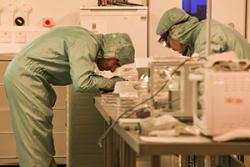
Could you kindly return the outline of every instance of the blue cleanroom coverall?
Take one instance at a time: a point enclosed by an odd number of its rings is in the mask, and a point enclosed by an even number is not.
[[[19,163],[21,167],[56,167],[53,157],[55,153],[52,134],[52,123],[53,113],[52,108],[56,100],[56,95],[51,85],[67,85],[72,83],[75,89],[79,91],[96,91],[99,89],[109,89],[115,85],[110,85],[109,79],[94,73],[94,65],[97,58],[116,58],[120,61],[121,65],[134,62],[134,47],[128,35],[123,33],[113,33],[104,35],[92,33],[81,27],[61,27],[50,31],[32,42],[19,53],[14,58],[7,68],[4,77],[4,84],[11,112],[13,130],[15,134]]]

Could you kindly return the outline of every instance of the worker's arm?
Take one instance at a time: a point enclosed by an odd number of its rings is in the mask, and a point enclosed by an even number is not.
[[[211,34],[210,48],[211,54],[216,53],[221,53],[227,51],[228,51],[227,41],[226,41],[227,39],[223,33],[213,32]],[[197,40],[196,40],[195,44],[194,53],[198,53],[200,57],[205,57],[206,55],[207,40],[205,35],[204,32],[202,36],[201,34]]]
[[[92,41],[84,40],[76,40],[73,45],[69,46],[67,50],[70,66],[70,73],[72,80],[73,85],[76,90],[79,91],[96,91],[101,88],[102,89],[108,89],[114,86],[111,80],[102,76],[98,75],[94,72],[95,66],[95,55],[92,55],[97,53],[97,44]]]

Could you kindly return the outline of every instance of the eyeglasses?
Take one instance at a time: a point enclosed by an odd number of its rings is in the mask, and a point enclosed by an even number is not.
[[[169,36],[168,36],[164,38],[160,38],[158,42],[161,44],[163,45],[161,46],[168,47],[169,49],[170,45],[169,43],[170,37]]]

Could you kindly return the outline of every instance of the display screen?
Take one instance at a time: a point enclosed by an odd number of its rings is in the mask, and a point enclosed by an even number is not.
[[[206,18],[207,1],[208,0],[182,0],[182,9],[186,11],[188,13],[193,16],[195,16],[200,20],[202,20]]]

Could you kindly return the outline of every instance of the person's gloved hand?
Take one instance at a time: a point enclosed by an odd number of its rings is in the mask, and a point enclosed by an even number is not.
[[[98,89],[100,90],[100,93],[107,93],[115,91],[114,90],[113,88],[108,88],[110,89],[105,88],[107,89],[102,88]]]
[[[114,76],[111,78],[110,79],[112,83],[112,87],[104,89],[105,88],[103,88],[99,90],[105,93],[112,92],[114,89],[116,83],[120,81],[125,81],[127,80],[123,78],[118,76]]]
[[[122,81],[126,81],[127,80],[123,78],[118,76],[113,76],[111,79],[113,83],[113,88],[115,86],[116,82]]]

